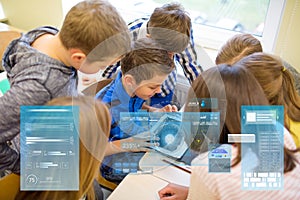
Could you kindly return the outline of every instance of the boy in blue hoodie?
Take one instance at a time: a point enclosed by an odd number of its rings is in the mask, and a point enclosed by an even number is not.
[[[151,137],[149,130],[141,125],[141,121],[134,122],[129,119],[125,121],[122,118],[122,113],[128,113],[137,112],[141,110],[145,101],[149,99],[156,94],[161,92],[161,87],[166,78],[174,70],[174,62],[168,51],[163,48],[151,38],[141,38],[134,42],[133,49],[122,58],[121,63],[121,71],[112,82],[97,93],[96,98],[98,98],[108,105],[112,119],[111,125],[110,140],[106,153],[107,155],[102,163],[101,173],[107,180],[119,183],[124,177],[126,173],[119,174],[114,166],[119,163],[129,162],[137,166],[139,160],[146,150],[147,152],[151,146],[156,144],[152,141],[156,139]],[[160,109],[154,108],[156,112],[168,112],[177,111],[176,107],[169,104]],[[147,110],[151,112],[153,110]]]
[[[41,27],[24,34],[19,39],[13,40],[6,50],[2,62],[7,73],[10,84],[10,90],[5,93],[0,99],[0,171],[5,170],[9,170],[18,174],[20,169],[19,152],[20,110],[20,105],[42,105],[55,97],[64,96],[72,96],[77,95],[77,70],[87,73],[94,73],[108,65],[117,61],[127,50],[130,46],[130,41],[127,31],[127,27],[125,22],[112,5],[106,1],[98,0],[88,0],[79,3],[73,7],[71,9],[66,16],[60,31],[52,27]],[[13,144],[14,150],[9,144]]]

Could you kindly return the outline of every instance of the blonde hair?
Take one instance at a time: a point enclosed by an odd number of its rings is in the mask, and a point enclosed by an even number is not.
[[[247,68],[252,72],[262,87],[271,105],[284,105],[285,109],[285,114],[291,119],[296,122],[300,122],[300,97],[295,89],[295,85],[294,80],[290,72],[286,70],[284,65],[282,59],[276,56],[269,54],[260,52],[252,54],[244,58],[237,63],[238,64]],[[289,129],[287,118],[285,118],[285,126]]]
[[[260,41],[256,38],[250,34],[244,33],[240,34],[235,35],[226,42],[221,48],[218,53],[216,57],[215,63],[218,64],[225,63],[231,65],[238,61],[242,58],[253,53],[258,52],[262,52],[263,50]]]
[[[117,11],[108,1],[102,0],[87,0],[78,3],[70,9],[65,18],[61,29],[59,33],[59,36],[62,43],[67,49],[73,48],[77,48],[83,51],[87,55],[98,45],[114,35],[121,35],[115,39],[110,42],[110,48],[106,49],[107,53],[104,55],[118,54],[114,52],[120,51],[125,52],[130,46],[130,39],[128,33],[128,29],[126,23]],[[98,59],[102,57],[101,53],[106,53],[103,51],[97,54]],[[93,59],[94,61],[96,56],[95,54]]]
[[[105,150],[107,144],[110,131],[110,115],[105,105],[99,101],[94,99],[93,97],[82,96],[80,97],[61,97],[54,99],[47,103],[47,105],[62,105],[79,106],[80,148],[80,155],[79,159],[80,163],[79,170],[79,191],[22,191],[17,194],[16,199],[37,199],[41,200],[52,199],[79,199],[85,195],[90,200],[95,199],[93,184],[94,179],[96,178],[99,172],[101,162],[104,156]]]
[[[245,57],[235,64],[246,68],[251,71],[263,89],[265,94],[271,105],[284,105],[284,119],[284,123],[285,127],[289,130],[291,134],[295,134],[290,131],[289,119],[292,119],[293,121],[300,122],[300,97],[296,91],[295,87],[294,80],[290,72],[286,70],[282,60],[278,57],[267,53],[258,52]],[[293,170],[296,165],[296,162],[298,162],[293,154],[300,150],[299,148],[294,150],[290,150],[284,147],[284,173]]]
[[[153,39],[157,40],[158,43],[162,45],[162,47],[170,52],[174,52],[181,53],[187,46],[190,39],[191,31],[191,20],[187,13],[182,6],[178,3],[171,3],[163,5],[162,7],[156,8],[150,17],[148,24],[148,30],[150,34]]]

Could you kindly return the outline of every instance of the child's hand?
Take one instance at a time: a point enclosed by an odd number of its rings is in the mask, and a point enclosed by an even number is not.
[[[160,144],[154,141],[158,141],[159,139],[158,137],[152,138],[154,137],[150,135],[150,132],[146,132],[148,131],[141,133],[133,136],[129,138],[123,139],[120,142],[122,150],[126,151],[135,152],[145,151],[145,152],[149,151],[151,147],[154,147],[159,145]]]
[[[160,109],[162,113],[163,112],[174,112],[178,111],[178,109],[175,105],[171,105],[169,104]]]
[[[188,192],[188,188],[184,186],[179,185],[171,183],[169,183],[169,184],[158,192],[159,196],[161,200],[185,200],[187,198]]]
[[[85,76],[83,76],[82,79],[82,84],[85,86],[91,85],[93,83],[97,81],[96,78],[92,78]]]
[[[164,108],[160,108],[150,107],[148,108],[149,112],[177,112],[178,110],[178,109],[175,105],[171,105],[169,104],[163,107]]]

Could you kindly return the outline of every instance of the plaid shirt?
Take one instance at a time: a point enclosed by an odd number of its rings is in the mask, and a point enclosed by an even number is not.
[[[176,67],[170,74],[164,82],[162,86],[162,92],[158,96],[164,97],[174,90],[176,83],[177,73],[176,68],[180,66],[182,68],[185,75],[191,84],[195,79],[203,70],[201,66],[197,64],[197,57],[196,52],[194,48],[194,43],[192,31],[191,32],[190,42],[187,47],[184,51],[180,53],[176,53],[174,56],[174,62]],[[140,18],[128,24],[128,27],[132,37],[133,41],[135,41],[139,38],[146,36],[146,25],[148,22],[148,18]],[[101,77],[107,78],[111,78],[113,74],[117,71],[120,66],[120,61],[114,65],[108,66],[103,73]]]

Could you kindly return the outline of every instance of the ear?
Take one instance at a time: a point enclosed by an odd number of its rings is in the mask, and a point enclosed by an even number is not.
[[[124,83],[131,88],[134,88],[136,86],[136,82],[133,76],[129,74],[125,74],[127,75],[124,75]]]
[[[148,32],[146,35],[147,38],[151,38],[151,36]]]
[[[129,95],[131,96],[133,95],[135,91],[137,86],[136,87],[136,82],[133,76],[129,74],[125,75],[124,74],[122,78],[123,86]]]
[[[86,58],[85,52],[84,54],[82,51],[82,50],[75,48],[73,48],[69,50],[71,54],[71,60],[72,64],[75,68],[80,67],[83,62]]]

